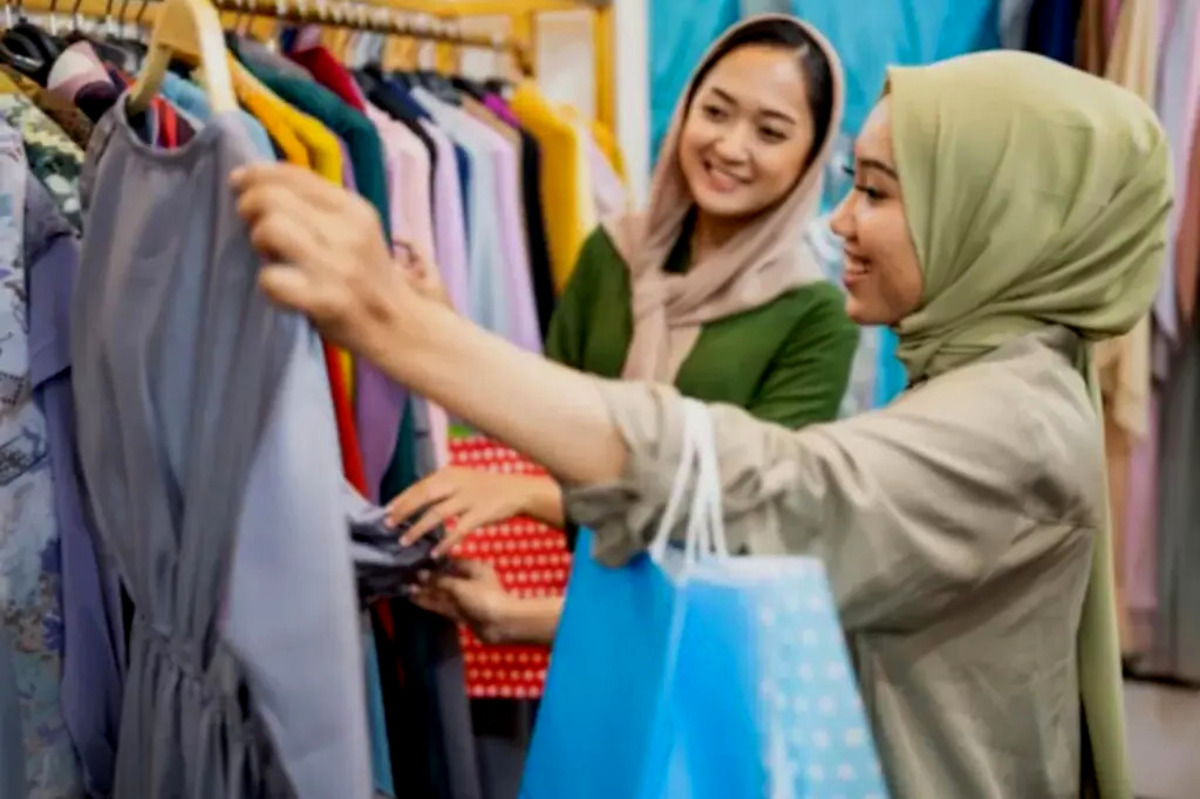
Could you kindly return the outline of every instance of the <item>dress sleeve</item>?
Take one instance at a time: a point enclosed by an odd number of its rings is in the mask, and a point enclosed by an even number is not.
[[[973,590],[1039,564],[1041,556],[1087,545],[1093,505],[1064,486],[1102,482],[1091,466],[1103,463],[1099,446],[1088,433],[1087,407],[1056,425],[1039,425],[1034,437],[1002,381],[997,387],[946,384],[917,391],[885,410],[796,432],[758,421],[737,408],[713,406],[727,538],[733,553],[814,555],[824,560],[847,630],[915,628]],[[630,452],[624,475],[612,485],[567,489],[569,516],[595,532],[595,557],[610,565],[619,565],[641,550],[652,536],[667,499],[678,462],[683,426],[681,398],[669,388],[603,382],[598,388]],[[1073,467],[1079,480],[1054,479],[1054,474],[1070,475]]]
[[[796,323],[784,346],[773,360],[763,381],[747,408],[754,417],[794,429],[835,419],[848,383],[859,336],[858,328],[846,315],[840,293],[834,286],[820,286],[811,288],[811,302]]]

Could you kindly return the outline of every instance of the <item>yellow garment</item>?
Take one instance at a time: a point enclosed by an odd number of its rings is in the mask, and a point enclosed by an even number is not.
[[[247,111],[256,117],[283,152],[288,163],[310,168],[337,186],[344,186],[343,163],[341,149],[336,137],[319,121],[299,111],[278,97],[230,56],[235,92]],[[355,390],[353,356],[347,351],[336,347],[337,360],[342,372],[348,395],[353,399]]]
[[[598,147],[608,160],[616,174],[626,183],[628,178],[624,161],[619,145],[611,131],[602,123],[598,121],[593,121],[591,129],[592,135]]]
[[[231,56],[232,76],[235,93],[239,102],[247,112],[256,118],[262,124],[268,135],[281,152],[287,163],[308,168],[312,167],[308,152],[284,117],[286,112],[280,107],[287,105],[255,79],[238,63]]]
[[[521,123],[537,140],[542,151],[541,192],[546,215],[545,224],[552,271],[556,292],[561,293],[567,285],[583,242],[594,226],[588,226],[580,205],[579,164],[587,158],[575,127],[557,113],[530,82],[524,82],[515,89],[510,104],[511,109]]]

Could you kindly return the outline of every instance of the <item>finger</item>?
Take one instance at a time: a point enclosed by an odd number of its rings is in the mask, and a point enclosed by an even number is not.
[[[324,299],[322,293],[315,288],[309,275],[293,266],[286,264],[272,264],[261,268],[258,279],[260,288],[271,301],[286,308],[311,316],[316,315]]]
[[[444,524],[448,520],[453,518],[466,511],[468,507],[466,501],[462,498],[455,495],[427,509],[401,538],[401,543],[407,546],[412,544]]]
[[[231,174],[230,183],[239,195],[255,189],[278,188],[298,195],[306,200],[331,210],[343,207],[347,200],[347,194],[344,188],[331,182],[308,169],[284,163],[271,164],[256,164],[237,169]]]
[[[450,554],[457,545],[472,533],[493,521],[488,515],[476,509],[464,509],[457,519],[452,532],[448,531],[446,537],[433,549],[433,557],[442,557]]]
[[[300,265],[307,263],[325,245],[316,231],[322,217],[300,211],[293,213],[291,209],[283,208],[258,218],[249,223],[249,235],[252,246],[265,260],[289,262]]]
[[[453,487],[445,478],[446,472],[440,471],[412,485],[389,502],[387,508],[387,522],[393,526],[413,517],[425,507],[444,500],[451,494]]]
[[[417,606],[427,611],[458,621],[460,615],[452,599],[442,591],[435,589],[419,589],[412,594],[411,599]]]

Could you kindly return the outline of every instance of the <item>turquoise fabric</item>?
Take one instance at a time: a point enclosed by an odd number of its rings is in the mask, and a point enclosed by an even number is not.
[[[684,90],[697,64],[713,41],[728,27],[740,18],[740,0],[707,0],[701,3],[694,0],[652,0],[649,7],[650,74],[651,92],[651,152],[656,158],[679,96]]]
[[[830,209],[849,189],[849,182],[836,173],[851,161],[852,143],[883,88],[886,67],[897,64],[912,65],[924,64],[973,51],[1000,48],[999,0],[871,0],[855,3],[834,3],[827,0],[792,0],[792,13],[820,29],[841,56],[846,75],[847,102],[838,154],[832,160],[833,179],[829,181],[825,202]],[[907,384],[907,376],[895,356],[896,340],[890,329],[879,331],[877,372],[871,390],[877,407],[890,402]]]

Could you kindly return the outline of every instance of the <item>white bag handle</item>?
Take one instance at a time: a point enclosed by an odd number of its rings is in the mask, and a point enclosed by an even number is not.
[[[666,508],[655,536],[649,547],[650,556],[660,563],[665,554],[671,531],[675,528],[689,485],[695,472],[695,487],[688,515],[685,543],[685,564],[695,563],[701,557],[729,557],[724,528],[720,480],[714,428],[709,410],[702,402],[684,398],[682,402],[684,421],[680,460]]]

